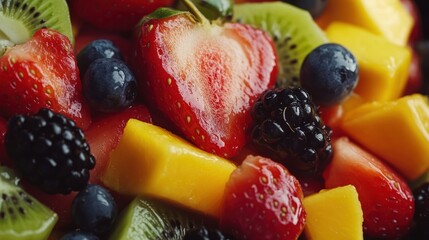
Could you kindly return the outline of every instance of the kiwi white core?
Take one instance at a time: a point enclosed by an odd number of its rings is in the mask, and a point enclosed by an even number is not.
[[[5,40],[18,44],[24,43],[26,41],[31,38],[31,33],[28,29],[21,21],[10,18],[5,15],[1,12],[0,13],[0,22],[3,24],[0,24],[0,40]]]

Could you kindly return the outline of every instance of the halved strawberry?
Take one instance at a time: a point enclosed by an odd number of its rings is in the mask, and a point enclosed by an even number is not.
[[[220,222],[222,228],[227,231],[232,233],[237,239],[258,240],[273,239],[292,240],[296,240],[304,228],[306,215],[302,205],[303,194],[297,179],[292,175],[288,171],[284,166],[267,158],[249,155],[243,162],[232,174],[226,185],[224,196],[224,200]]]
[[[234,156],[245,144],[245,133],[251,123],[250,108],[260,94],[267,89],[274,86],[277,73],[277,62],[275,49],[271,40],[264,32],[243,24],[229,23],[222,25],[210,23],[198,12],[190,13],[164,9],[160,9],[144,19],[136,34],[136,63],[134,68],[140,82],[141,95],[172,120],[188,139],[204,150],[226,157]]]
[[[150,13],[160,7],[172,6],[175,0],[72,0],[70,2],[73,12],[84,20],[101,29],[121,31],[127,31],[133,28],[143,16]]]
[[[117,113],[98,116],[93,122],[87,131],[85,131],[85,136],[90,146],[91,152],[96,160],[96,165],[90,174],[90,183],[100,184],[100,177],[107,165],[110,153],[117,145],[123,132],[123,130],[128,120],[132,118],[147,122],[152,122],[150,113],[144,105],[137,105]]]
[[[379,159],[353,143],[346,136],[333,141],[333,158],[323,174],[326,188],[333,188],[350,184],[355,186],[359,196],[363,212],[364,220],[363,226],[365,235],[379,239],[396,239],[404,235],[409,229],[412,222],[414,210],[414,199],[411,190],[403,179],[388,166]]]
[[[90,123],[90,116],[89,109],[84,101],[81,89],[81,83],[79,77],[79,72],[71,43],[67,37],[53,30],[45,29],[41,29],[36,32],[31,40],[21,45],[18,45],[8,50],[0,59],[0,115],[7,117],[17,114],[25,114],[36,113],[40,108],[45,107],[49,108],[54,111],[61,113],[75,121],[81,128],[86,129]]]

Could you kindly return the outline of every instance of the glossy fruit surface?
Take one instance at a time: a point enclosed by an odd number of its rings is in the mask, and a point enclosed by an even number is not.
[[[99,238],[97,236],[90,233],[85,232],[81,231],[75,231],[73,232],[67,233],[66,235],[62,236],[60,240],[99,240]]]
[[[405,181],[387,165],[379,159],[346,138],[340,138],[333,143],[334,156],[324,173],[325,184],[326,188],[333,188],[351,184],[356,188],[362,208],[364,220],[363,225],[363,230],[365,235],[376,238],[396,238],[403,237],[411,227],[414,211],[414,200],[412,192]],[[391,212],[386,210],[391,208]]]
[[[318,24],[323,28],[325,28],[333,22],[342,22],[361,27],[372,33],[381,37],[397,45],[406,46],[408,42],[409,37],[413,24],[413,18],[399,0],[329,0],[327,5],[321,16],[317,20]]]
[[[359,66],[359,80],[354,92],[367,101],[382,101],[395,99],[402,95],[405,87],[412,55],[410,48],[394,44],[380,36],[374,34],[363,28],[349,24],[340,22],[334,22],[327,27],[326,32],[329,39],[335,43],[340,44],[348,49],[355,57]]]
[[[117,112],[131,106],[137,98],[138,91],[137,82],[133,73],[123,61],[115,58],[99,58],[90,64],[82,79],[83,89],[83,93],[86,99],[93,110],[103,112]]]
[[[199,22],[191,20],[194,16],[187,13],[179,13],[172,11],[165,11],[161,9],[145,19],[138,29],[136,47],[137,60],[135,64],[135,72],[138,77],[141,95],[166,115],[183,133],[187,138],[203,150],[214,153],[220,156],[234,156],[244,146],[246,139],[246,132],[249,128],[251,123],[250,109],[252,104],[261,93],[274,85],[277,72],[277,63],[275,50],[272,42],[264,32],[243,24],[233,23],[227,23],[221,26],[208,23],[206,19]]]
[[[17,169],[29,182],[37,186],[47,193],[55,194],[58,193],[67,194],[73,191],[78,191],[84,188],[88,182],[89,176],[89,171],[95,167],[95,158],[90,154],[90,149],[82,130],[75,125],[75,122],[61,114],[53,112],[49,109],[43,108],[36,114],[28,116],[24,115],[17,115],[11,118],[8,123],[8,128],[5,137],[5,144],[8,155],[14,162]]]
[[[32,39],[22,45],[18,45],[12,48],[0,58],[0,79],[7,79],[0,82],[0,114],[6,117],[12,116],[16,114],[29,114],[36,113],[40,108],[45,107],[49,108],[54,111],[61,113],[74,120],[79,127],[86,129],[90,123],[90,116],[88,107],[83,99],[80,78],[72,46],[67,37],[53,30],[43,29],[36,32]]]
[[[359,69],[356,58],[354,56],[349,50],[341,45],[333,43],[321,45],[308,54],[303,63],[301,69],[300,78],[302,87],[307,90],[316,104],[326,106],[331,106],[340,103],[351,94],[358,82],[359,73]]]
[[[94,62],[96,59],[103,58],[114,58],[118,59],[123,60],[122,54],[121,54],[120,50],[116,47],[112,41],[105,39],[98,39],[91,42],[87,45],[81,50],[79,52],[76,56],[77,61],[81,76],[84,76],[90,64]]]
[[[248,156],[239,167],[232,173],[230,178],[226,185],[224,201],[220,221],[222,229],[231,232],[234,237],[240,239],[258,240],[275,239],[291,240],[297,238],[303,230],[305,224],[306,214],[301,201],[303,197],[301,188],[295,177],[289,173],[287,169],[282,165],[267,158],[256,156]]]
[[[363,240],[363,229],[362,231],[363,215],[361,205],[358,197],[358,193],[353,185],[347,185],[331,189],[326,189],[304,198],[303,202],[307,215],[307,220],[305,230],[305,236],[310,239],[327,240],[340,240],[344,239],[355,240]]]
[[[382,158],[394,167],[409,180],[414,180],[424,173],[429,167],[429,150],[427,146],[429,143],[428,129],[426,124],[429,120],[429,105],[428,100],[425,96],[418,94],[413,94],[398,99],[394,101],[367,103],[348,111],[343,118],[341,128],[345,133],[367,149]]]
[[[96,160],[96,167],[91,171],[89,183],[98,184],[100,183],[100,178],[103,174],[108,163],[110,154],[116,147],[122,135],[127,122],[131,119],[135,119],[150,123],[153,121],[150,113],[144,105],[138,104],[117,113],[101,114],[94,118],[94,120],[89,129],[84,132],[88,143],[90,145],[91,151]]]
[[[307,91],[302,88],[278,88],[280,89],[266,90],[257,101],[252,108],[252,116],[254,120],[254,125],[252,133],[252,138],[254,143],[268,149],[278,156],[277,160],[286,166],[295,173],[303,173],[311,175],[317,175],[321,173],[332,156],[332,152],[330,140],[330,130],[326,128],[319,115],[316,107]]]
[[[176,135],[164,129],[154,125],[132,119],[128,121],[118,145],[110,155],[110,159],[101,181],[111,189],[125,195],[144,195],[166,199],[172,202],[206,214],[210,216],[218,217],[220,213],[220,208],[225,185],[231,173],[236,167],[233,163],[216,155],[203,151]]]
[[[72,204],[72,208],[73,222],[79,229],[100,235],[106,234],[112,227],[117,214],[117,208],[116,203],[109,191],[99,185],[89,185],[77,194]]]

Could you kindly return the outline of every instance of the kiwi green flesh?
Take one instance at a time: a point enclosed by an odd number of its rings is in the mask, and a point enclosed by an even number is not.
[[[67,36],[73,44],[74,40],[68,7],[66,0],[0,0],[0,52],[2,48],[2,45],[21,44],[29,40],[38,29],[45,28],[54,29]]]
[[[190,229],[199,227],[203,225],[208,226],[213,226],[214,224],[213,220],[200,215],[200,214],[189,211],[173,204],[167,203],[160,200],[142,197],[137,197],[123,210],[109,239],[114,240],[123,240],[127,239],[140,240],[156,240],[160,239],[179,240],[183,239],[186,232]]]
[[[17,185],[16,177],[13,176],[3,168],[0,168],[0,239],[29,240],[34,240],[47,239],[55,225],[58,219],[57,214],[42,204],[33,197],[27,193]]]
[[[299,79],[300,71],[302,63],[307,55],[315,48],[320,45],[329,42],[324,33],[313,20],[310,14],[306,11],[289,4],[281,2],[264,2],[262,3],[251,3],[235,4],[233,10],[233,21],[248,24],[266,31],[272,38],[275,44],[278,56],[279,72],[277,82],[277,87],[300,86]]]

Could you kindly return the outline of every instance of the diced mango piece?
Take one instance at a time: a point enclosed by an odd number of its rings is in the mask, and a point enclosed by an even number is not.
[[[341,125],[343,131],[367,149],[387,161],[406,177],[410,180],[414,180],[426,171],[429,167],[429,105],[427,98],[419,94],[414,94],[403,97],[395,101],[366,103],[347,113],[343,118]]]
[[[107,168],[102,178],[103,183],[108,187],[122,194],[134,195],[147,195],[164,199],[218,218],[224,190],[230,175],[236,168],[234,164],[227,160],[203,151],[164,129],[154,125],[131,119],[127,123],[122,137],[117,147],[111,154]]]
[[[325,28],[333,22],[337,21],[346,22],[363,28],[370,32],[383,37],[387,40],[398,45],[404,46],[406,45],[414,23],[414,21],[412,17],[399,0],[330,0],[327,5],[322,15],[317,19],[317,23],[323,28]]]
[[[406,84],[412,54],[410,48],[398,46],[389,42],[381,37],[375,35],[361,28],[346,23],[334,22],[326,30],[326,34],[331,41],[343,45],[351,51],[357,59],[359,67],[359,81],[354,91],[366,101],[383,101],[392,100],[401,96]]]
[[[344,186],[322,191],[304,198],[303,202],[304,208],[307,214],[305,232],[307,239],[312,240],[342,240],[346,239],[351,240],[363,240],[363,214],[360,202],[358,198],[358,194],[355,187],[351,185],[346,186]]]

